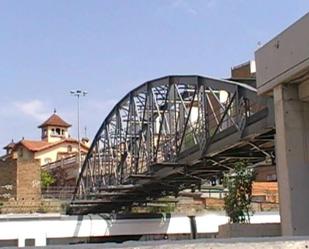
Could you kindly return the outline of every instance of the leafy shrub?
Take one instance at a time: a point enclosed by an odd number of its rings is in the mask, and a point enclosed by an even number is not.
[[[228,190],[228,194],[224,198],[224,208],[227,214],[230,218],[230,223],[246,223],[250,222],[250,214],[252,211],[250,206],[252,198],[252,183],[255,177],[255,174],[253,170],[248,168],[246,162],[241,161],[234,164],[234,170],[225,176],[224,183],[225,186]]]
[[[43,188],[47,188],[48,187],[54,183],[55,183],[56,180],[53,175],[48,172],[49,171],[42,170],[41,173],[41,185]]]

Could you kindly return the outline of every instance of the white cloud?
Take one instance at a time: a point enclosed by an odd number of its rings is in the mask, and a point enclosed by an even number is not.
[[[40,100],[36,99],[34,100],[19,102],[15,102],[14,104],[18,111],[39,121],[42,121],[47,118],[50,114],[47,110],[46,104]]]

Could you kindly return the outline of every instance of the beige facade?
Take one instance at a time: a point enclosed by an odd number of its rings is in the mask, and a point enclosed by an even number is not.
[[[54,126],[48,126],[50,127],[43,128],[42,131],[42,140],[53,143],[53,142],[57,142],[62,140],[65,139],[69,138],[69,136],[68,129],[66,128]]]
[[[27,146],[22,143],[16,145],[16,149],[13,153],[13,158],[25,160],[29,160],[36,159],[39,161],[40,165],[43,165],[54,162],[61,159],[78,154],[78,141],[72,139],[68,140],[63,140],[59,142],[51,143],[37,151],[33,151]],[[84,144],[81,143],[81,153],[86,154],[89,148]]]
[[[41,151],[35,152],[34,156],[36,160],[37,159],[41,161],[41,165],[53,162],[67,156],[68,155],[77,154],[78,152],[78,145],[77,141],[73,143],[74,142],[70,142],[64,141],[64,142],[52,147],[46,149]],[[87,151],[86,149],[82,149],[83,153],[86,153]]]

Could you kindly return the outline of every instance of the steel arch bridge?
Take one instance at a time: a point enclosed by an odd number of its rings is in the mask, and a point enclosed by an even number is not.
[[[241,159],[245,159],[252,165],[273,163],[274,153],[274,124],[272,98],[257,96],[255,88],[244,83],[237,82],[192,75],[194,76],[168,76],[146,82],[130,92],[117,103],[105,119],[98,131],[83,164],[78,180],[71,207],[88,206],[98,211],[113,210],[138,203],[144,203],[165,195],[175,195],[182,190],[199,188],[204,182],[214,178],[220,178],[223,172],[230,170],[235,162]]]

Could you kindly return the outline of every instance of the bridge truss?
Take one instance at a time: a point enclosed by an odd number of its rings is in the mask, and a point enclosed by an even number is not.
[[[198,188],[206,181],[216,178],[220,178],[224,172],[230,170],[235,162],[239,160],[247,160],[250,165],[273,162],[274,154],[274,146],[273,141],[274,129],[271,99],[257,96],[255,88],[243,83],[198,76],[169,76],[147,82],[131,91],[117,103],[99,128],[84,162],[78,180],[72,204],[76,206],[83,205],[93,206],[98,210],[111,210],[139,203],[145,203],[162,196],[175,195],[181,190],[189,188],[193,189]]]

